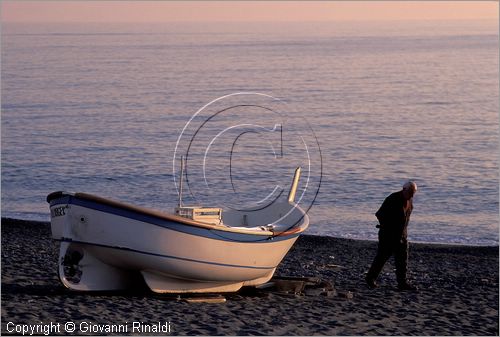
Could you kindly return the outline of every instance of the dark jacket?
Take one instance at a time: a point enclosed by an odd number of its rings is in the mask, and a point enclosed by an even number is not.
[[[409,200],[409,206],[406,213],[404,209],[405,201],[403,197],[402,191],[401,191],[390,194],[384,201],[379,210],[375,214],[380,224],[380,230],[379,234],[385,239],[396,242],[406,241],[407,237],[407,228],[411,213],[413,209],[412,199]]]

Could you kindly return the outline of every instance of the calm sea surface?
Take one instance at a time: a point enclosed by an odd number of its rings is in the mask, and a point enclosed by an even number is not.
[[[498,22],[459,22],[365,23],[213,24],[28,25],[2,24],[1,49],[1,170],[2,216],[26,219],[49,220],[46,194],[58,190],[87,192],[169,212],[178,202],[172,162],[179,134],[195,112],[215,98],[238,92],[260,92],[280,99],[288,104],[283,114],[304,120],[303,132],[316,137],[321,148],[322,165],[315,159],[311,165],[311,194],[322,177],[320,189],[309,212],[312,221],[307,233],[373,240],[377,234],[374,214],[385,197],[411,177],[419,186],[409,231],[410,239],[416,241],[486,245],[498,243],[499,219],[499,67]],[[286,158],[276,159],[281,143],[270,130],[278,123],[260,108],[242,107],[216,115],[206,127],[217,131],[217,121],[227,129],[207,151],[208,192],[201,193],[200,200],[209,206],[236,201],[222,181],[227,177],[227,145],[230,138],[240,134],[231,158],[232,189],[242,198],[268,194],[274,178],[288,182],[291,172]],[[291,144],[293,138],[283,125],[284,144]],[[204,185],[192,175],[191,186]],[[230,125],[247,131],[232,134]],[[232,97],[231,104],[238,105],[238,97]]]

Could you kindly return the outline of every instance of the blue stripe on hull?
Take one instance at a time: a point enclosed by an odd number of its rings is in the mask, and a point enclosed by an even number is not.
[[[158,253],[146,252],[130,248],[114,246],[107,245],[74,240],[66,238],[62,238],[60,241],[64,242],[95,246],[105,248],[115,249],[130,252],[159,257],[191,262],[213,265],[226,267],[250,269],[269,270],[276,268],[276,266],[272,267],[262,267],[239,265],[228,264],[206,261],[193,259],[175,256],[160,254]]]
[[[150,215],[130,210],[99,203],[94,201],[79,198],[74,196],[65,195],[61,197],[50,201],[50,206],[66,204],[72,204],[103,212],[131,219],[166,228],[171,230],[216,240],[237,242],[258,243],[269,243],[292,239],[299,236],[300,232],[289,235],[265,236],[261,235],[238,233],[231,232],[214,229],[203,228],[190,225],[167,220]]]

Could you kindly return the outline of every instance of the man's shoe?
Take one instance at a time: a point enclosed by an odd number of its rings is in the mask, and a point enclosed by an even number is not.
[[[401,291],[418,291],[418,288],[415,286],[409,283],[406,282],[398,285],[398,289]]]
[[[378,287],[378,284],[374,281],[376,280],[371,279],[367,277],[366,276],[365,280],[367,284],[370,289],[374,289]]]

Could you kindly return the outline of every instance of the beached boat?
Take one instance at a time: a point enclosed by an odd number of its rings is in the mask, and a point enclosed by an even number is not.
[[[222,212],[219,208],[185,207],[180,204],[175,210],[175,215],[127,204],[84,193],[55,192],[48,195],[47,200],[50,204],[52,237],[60,242],[59,265],[59,277],[64,286],[72,290],[89,291],[117,290],[132,287],[140,274],[151,291],[162,293],[223,292],[237,291],[243,286],[256,286],[267,282],[273,275],[277,267],[298,237],[308,227],[309,219],[306,213],[293,202],[300,172],[298,168],[288,200],[273,203],[263,209],[246,211],[231,210]]]

